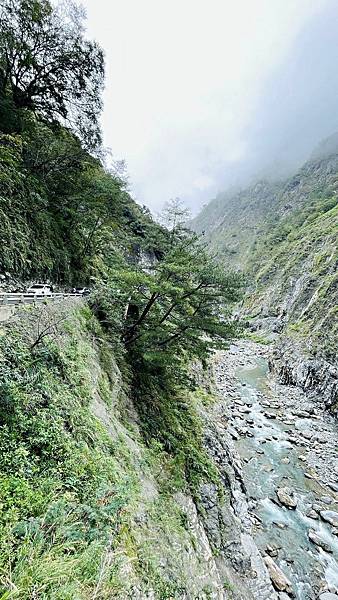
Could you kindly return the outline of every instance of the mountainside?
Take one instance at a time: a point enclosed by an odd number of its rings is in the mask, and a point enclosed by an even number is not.
[[[198,232],[205,231],[205,237],[212,250],[216,251],[222,264],[245,271],[248,281],[248,291],[245,303],[245,314],[249,317],[252,329],[267,329],[293,340],[305,355],[322,358],[335,364],[338,338],[338,243],[338,155],[335,151],[335,135],[331,141],[326,141],[317,148],[313,156],[318,157],[308,162],[293,176],[286,181],[275,183],[260,182],[255,185],[231,195],[225,194],[212,201],[193,222],[193,226]]]
[[[234,193],[228,193],[219,196],[206,207],[202,211],[192,223],[194,229],[199,233],[203,233],[212,250],[216,250],[225,264],[235,268],[244,268],[250,258],[253,244],[259,233],[267,213],[275,202],[279,189],[278,185],[265,182],[260,182],[247,189],[238,191]]]
[[[6,576],[0,587],[4,597],[22,599],[137,599],[194,598],[222,600],[230,578],[245,596],[245,574],[238,583],[230,562],[218,554],[232,536],[239,537],[238,525],[231,513],[226,475],[221,479],[204,446],[204,427],[214,427],[207,414],[213,401],[212,396],[201,389],[189,392],[166,401],[154,395],[144,399],[143,408],[135,402],[135,394],[128,378],[128,363],[118,355],[109,336],[86,303],[75,300],[22,311],[18,319],[0,331],[0,445],[1,451],[0,474],[1,517],[0,524],[0,573]],[[32,349],[41,327],[48,328],[48,335]],[[214,506],[214,520],[202,512],[210,503]],[[227,522],[221,522],[222,510],[228,515]],[[227,491],[220,496],[221,481]]]
[[[51,282],[56,289],[83,286],[89,287],[87,298],[65,299],[66,294],[50,295],[20,306],[14,315],[0,315],[0,597],[7,600],[178,599],[224,600],[228,586],[235,583],[234,599],[250,598],[245,589],[255,578],[242,567],[248,559],[239,541],[230,552],[229,539],[240,539],[240,529],[232,508],[234,499],[229,474],[234,473],[226,450],[220,443],[223,462],[219,466],[206,440],[208,429],[216,440],[217,424],[211,409],[217,401],[207,366],[211,348],[226,348],[238,329],[230,311],[241,295],[241,280],[220,268],[203,249],[199,239],[179,221],[180,206],[172,205],[167,212],[170,228],[155,223],[147,209],[135,203],[119,170],[104,163],[98,122],[104,71],[103,53],[96,44],[85,39],[81,13],[73,3],[64,3],[61,12],[47,0],[4,0],[0,10],[0,260],[1,305],[9,300],[6,291],[25,290],[31,281]],[[264,563],[260,560],[268,588],[272,589]]]

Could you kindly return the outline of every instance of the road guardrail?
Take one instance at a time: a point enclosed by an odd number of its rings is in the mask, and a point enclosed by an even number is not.
[[[60,300],[65,299],[71,297],[83,297],[83,294],[75,293],[56,293],[46,294],[12,293],[0,292],[0,306],[12,305],[13,306],[23,304],[32,304],[48,300]]]

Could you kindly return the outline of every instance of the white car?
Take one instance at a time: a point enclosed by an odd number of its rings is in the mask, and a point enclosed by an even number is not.
[[[85,296],[86,295],[90,294],[90,289],[85,287],[80,287],[82,288],[74,288],[72,289],[72,293],[76,294],[80,294]]]
[[[39,283],[31,285],[27,290],[27,293],[30,294],[46,296],[50,296],[52,293],[51,286],[48,284],[42,284]]]

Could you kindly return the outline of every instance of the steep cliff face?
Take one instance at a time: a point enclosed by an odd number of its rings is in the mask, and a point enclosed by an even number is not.
[[[163,431],[164,418],[158,422],[158,437],[168,440],[166,444],[146,436],[148,423],[133,401],[133,389],[128,378],[128,369],[120,355],[116,356],[113,346],[87,304],[75,299],[56,304],[24,309],[0,331],[1,452],[0,487],[2,508],[0,527],[0,570],[8,575],[0,584],[1,593],[13,597],[8,590],[16,590],[22,600],[54,598],[163,600],[171,598],[179,600],[248,600],[275,597],[264,564],[250,535],[251,522],[247,515],[245,534],[238,512],[240,489],[234,456],[229,444],[223,403],[205,390],[188,391],[177,403],[173,397],[166,409],[170,431]],[[179,453],[172,452],[176,436],[180,443]],[[32,350],[41,329],[47,333]],[[187,468],[195,470],[193,480],[186,477]],[[158,406],[159,398],[152,398],[153,405]]]
[[[244,191],[221,196],[209,204],[195,220],[193,225],[198,231],[205,230],[205,235],[212,249],[218,251],[222,263],[246,271],[249,285],[244,310],[253,330],[266,330],[280,335],[284,340],[293,341],[298,358],[302,354],[301,364],[314,357],[321,361],[321,371],[326,360],[335,370],[338,335],[338,247],[338,157],[334,136],[317,147],[311,159],[298,173],[284,182],[274,183],[260,182]],[[337,386],[333,385],[328,402],[333,405],[336,401]],[[291,381],[302,383],[303,377],[297,377],[295,373],[289,375]],[[294,365],[295,353],[290,350],[289,363]],[[307,381],[315,384],[316,377],[308,376]]]
[[[333,352],[337,334],[337,294],[338,288],[337,265],[338,256],[337,249],[338,207],[335,195],[328,198],[309,200],[305,206],[283,216],[275,226],[270,229],[263,240],[258,240],[250,265],[255,274],[255,286],[249,302],[252,307],[261,306],[262,315],[279,318],[281,328],[291,334],[312,340],[314,351],[325,350],[326,354]]]
[[[265,219],[271,208],[276,202],[280,185],[262,181],[244,190],[221,194],[207,205],[192,223],[194,229],[199,233],[204,233],[205,238],[210,244],[211,248],[217,252],[226,265],[238,269],[244,269],[249,262],[253,246],[262,229]]]

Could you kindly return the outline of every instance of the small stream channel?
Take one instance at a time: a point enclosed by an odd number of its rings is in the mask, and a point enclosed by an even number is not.
[[[338,523],[327,523],[323,517],[328,515],[327,511],[333,511],[329,518],[338,517],[337,454],[338,427],[336,422],[298,389],[279,385],[270,378],[266,357],[252,354],[252,346],[241,348],[236,346],[231,348],[226,361],[225,371],[230,364],[232,371],[232,382],[235,390],[229,410],[229,431],[242,463],[242,475],[247,493],[247,499],[253,520],[253,537],[263,556],[269,554],[291,582],[294,595],[299,600],[317,599],[325,592],[331,592],[338,600]],[[297,503],[296,508],[289,508],[280,501],[276,492],[281,488],[289,491],[293,500]],[[315,543],[308,537],[312,530],[317,537]]]

